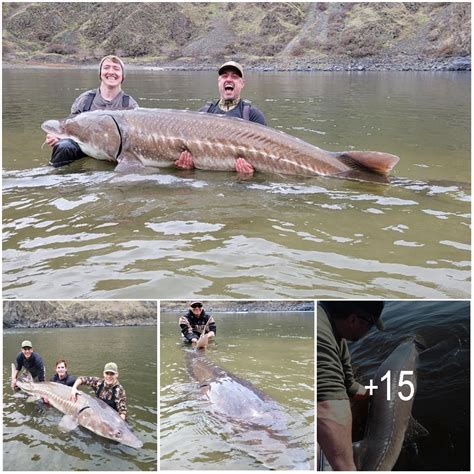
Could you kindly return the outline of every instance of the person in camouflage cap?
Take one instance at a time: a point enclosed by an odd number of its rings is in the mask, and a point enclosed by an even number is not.
[[[72,388],[70,396],[71,400],[76,400],[78,391],[77,388],[82,384],[89,385],[94,389],[96,396],[102,400],[119,413],[122,419],[126,420],[128,412],[127,409],[127,399],[125,390],[118,380],[119,374],[117,364],[110,362],[104,366],[103,378],[88,376],[84,376],[78,377]]]

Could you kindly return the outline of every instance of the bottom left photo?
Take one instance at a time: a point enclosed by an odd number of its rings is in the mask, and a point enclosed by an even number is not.
[[[3,306],[3,471],[57,471],[78,470],[123,471],[128,470],[157,471],[157,301],[4,301]]]

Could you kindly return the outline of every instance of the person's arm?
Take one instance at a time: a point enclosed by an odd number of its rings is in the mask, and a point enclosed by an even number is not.
[[[19,353],[15,361],[15,369],[12,373],[11,387],[13,391],[14,390],[19,373],[20,372],[23,365],[22,362],[22,353]]]
[[[352,442],[352,417],[349,400],[328,400],[317,403],[317,424],[318,442],[329,463],[335,471],[355,471],[356,468],[353,457]]]
[[[16,385],[17,378],[20,371],[19,370],[15,370],[12,375],[11,386],[12,390],[14,390]]]
[[[35,365],[37,369],[38,379],[39,382],[44,382],[45,380],[45,368],[44,363],[42,359],[39,355],[35,354]]]
[[[84,108],[87,96],[91,93],[91,90],[88,90],[77,97],[72,104],[70,114],[71,116],[78,115],[84,111]]]
[[[252,106],[250,109],[249,117],[249,121],[261,124],[262,125],[267,125],[265,117],[263,113],[257,108]]]
[[[129,96],[130,98],[129,102],[129,106],[128,106],[127,110],[131,110],[139,108],[139,104],[137,103],[133,97]]]
[[[116,402],[117,410],[120,416],[123,420],[126,420],[128,414],[127,405],[127,400],[126,393],[122,386],[117,389],[116,400]]]
[[[69,398],[71,400],[76,401],[77,396],[78,392],[78,387],[83,383],[83,379],[82,377],[78,377],[74,383],[71,389],[71,392]]]
[[[348,394],[351,398],[357,394],[364,394],[366,390],[360,383],[355,380],[353,373],[351,358],[349,350],[347,345],[347,341],[343,340],[341,344],[341,362],[344,374],[344,381],[346,388]]]
[[[188,341],[192,342],[196,342],[198,340],[197,339],[194,333],[193,329],[186,316],[181,316],[179,320],[179,324],[183,335]]]

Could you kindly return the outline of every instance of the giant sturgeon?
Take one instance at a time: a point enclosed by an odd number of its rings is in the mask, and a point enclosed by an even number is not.
[[[16,385],[23,391],[36,398],[48,397],[48,403],[66,415],[59,425],[64,429],[74,429],[78,424],[98,435],[137,449],[142,447],[143,443],[136,437],[127,424],[113,409],[100,399],[79,391],[76,401],[68,400],[71,393],[71,387],[53,382],[33,382],[30,374],[23,374],[17,381]],[[11,370],[15,370],[14,363]]]
[[[290,438],[287,422],[288,416],[280,405],[268,395],[258,389],[249,382],[230,373],[215,364],[206,356],[202,350],[187,352],[187,366],[191,375],[199,384],[202,393],[212,406],[211,412],[214,417],[218,416],[226,430],[232,430],[231,441],[234,447],[240,444],[246,453],[271,469],[310,469],[307,453]],[[294,413],[292,419],[297,418]]]
[[[412,419],[411,414],[417,386],[416,369],[419,351],[423,348],[422,344],[415,339],[401,343],[387,358],[378,369],[372,383],[379,387],[374,393],[371,401],[364,439],[359,443],[355,443],[354,450],[354,456],[358,470],[381,471],[391,471],[396,462],[401,451],[409,423]],[[400,386],[400,376],[402,371],[412,371],[413,376],[405,376],[403,380],[413,383],[414,393],[410,400],[402,400],[397,393],[401,392],[405,397],[409,394],[409,386]],[[389,370],[390,372],[390,400],[387,400],[386,380],[381,380]]]
[[[200,112],[142,108],[127,111],[99,111],[87,112],[74,117],[61,120],[50,120],[43,123],[42,128],[45,132],[54,134],[62,138],[70,138],[77,142],[84,153],[94,158],[118,163],[117,169],[127,169],[131,166],[161,167],[174,166],[181,152],[188,151],[192,154],[195,167],[199,169],[228,171],[235,170],[235,159],[242,157],[252,164],[255,170],[261,172],[303,176],[326,175],[344,177],[387,176],[400,158],[387,153],[362,151],[328,152],[283,132],[249,121]]]

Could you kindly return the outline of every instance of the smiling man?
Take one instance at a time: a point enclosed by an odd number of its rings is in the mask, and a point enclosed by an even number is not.
[[[179,325],[185,341],[192,344],[193,347],[195,347],[200,336],[204,332],[208,339],[216,336],[216,324],[213,317],[205,312],[202,301],[192,301],[190,304],[190,308],[186,315],[179,317]]]
[[[245,85],[244,75],[242,66],[238,63],[233,61],[228,61],[221,66],[218,71],[218,87],[220,99],[208,102],[198,111],[240,118],[264,125],[266,125],[266,121],[263,113],[248,101],[241,99],[240,95]],[[176,166],[183,169],[190,169],[194,168],[192,156],[188,151],[183,151],[176,162]],[[253,174],[254,170],[253,166],[246,160],[242,157],[236,158],[235,168],[238,173],[243,174]]]
[[[98,110],[122,110],[139,108],[137,102],[122,90],[122,86],[125,76],[125,67],[123,62],[118,56],[110,55],[104,57],[101,61],[99,67],[99,76],[101,83],[97,89],[88,90],[76,98],[71,108],[71,116],[80,114],[84,112]],[[46,143],[54,148],[53,149],[50,164],[55,167],[59,167],[70,163],[85,156],[77,143],[70,139],[63,139],[53,134],[47,134]]]
[[[104,366],[103,378],[87,376],[78,377],[71,390],[70,399],[75,402],[78,392],[77,388],[82,384],[89,385],[94,389],[96,397],[99,398],[106,403],[112,408],[117,411],[120,416],[125,421],[127,417],[127,399],[125,390],[118,380],[119,374],[117,364],[113,362],[109,362]]]
[[[32,343],[28,340],[24,340],[21,345],[21,352],[19,352],[16,358],[15,366],[16,372],[12,375],[11,388],[15,388],[18,375],[22,368],[23,368],[29,372],[35,381],[41,382],[45,382],[45,367],[42,358],[38,353],[33,351]]]

